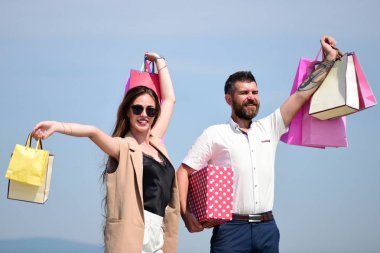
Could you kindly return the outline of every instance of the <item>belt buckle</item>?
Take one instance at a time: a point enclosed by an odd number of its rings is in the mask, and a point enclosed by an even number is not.
[[[261,215],[257,214],[249,214],[248,217],[249,215],[248,220],[248,222],[261,222]]]

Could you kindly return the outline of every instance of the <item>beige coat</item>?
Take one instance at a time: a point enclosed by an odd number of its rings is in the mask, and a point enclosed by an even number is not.
[[[143,216],[144,205],[142,188],[143,176],[143,158],[141,150],[135,139],[131,137],[119,138],[120,148],[119,164],[115,172],[106,174],[107,202],[107,215],[105,231],[105,253],[141,253],[144,234],[144,214]],[[177,182],[175,177],[171,193],[171,198],[165,212],[164,223],[164,244],[163,249],[164,253],[175,253],[177,248],[178,228],[180,211]],[[159,138],[151,137],[149,142],[167,157],[168,157],[167,151]]]

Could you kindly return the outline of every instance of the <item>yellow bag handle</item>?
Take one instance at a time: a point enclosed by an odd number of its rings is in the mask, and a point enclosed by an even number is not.
[[[31,147],[32,136],[32,132],[30,132],[28,136],[27,140],[25,144],[26,147]],[[42,147],[42,143],[41,139],[39,139],[37,140],[36,149],[39,150],[37,149],[41,150],[43,149]]]

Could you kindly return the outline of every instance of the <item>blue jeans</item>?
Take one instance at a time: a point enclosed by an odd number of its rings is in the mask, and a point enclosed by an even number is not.
[[[279,246],[280,234],[275,221],[274,220],[265,222],[256,223],[252,222],[233,220],[218,226],[213,229],[213,234],[211,240],[211,253],[279,253]]]

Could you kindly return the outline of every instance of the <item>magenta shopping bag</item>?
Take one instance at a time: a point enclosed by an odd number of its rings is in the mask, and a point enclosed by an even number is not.
[[[302,146],[327,147],[348,147],[346,129],[346,118],[342,117],[329,120],[320,120],[316,118],[309,115],[310,100],[303,106],[302,135]]]
[[[355,66],[357,80],[359,97],[359,110],[362,110],[373,106],[377,104],[376,100],[372,91],[368,83],[360,65],[358,61],[355,53],[352,53]]]
[[[346,147],[348,146],[346,134],[346,125],[345,118],[343,117],[325,121],[319,120],[309,115],[310,100],[309,99],[294,117],[289,126],[288,132],[281,136],[281,141],[288,144],[295,145],[320,148],[331,147]],[[312,60],[301,58],[299,63],[294,81],[290,95],[296,92],[298,88],[307,77],[314,71],[315,67],[319,62],[318,60],[321,50],[319,50],[316,58]]]

